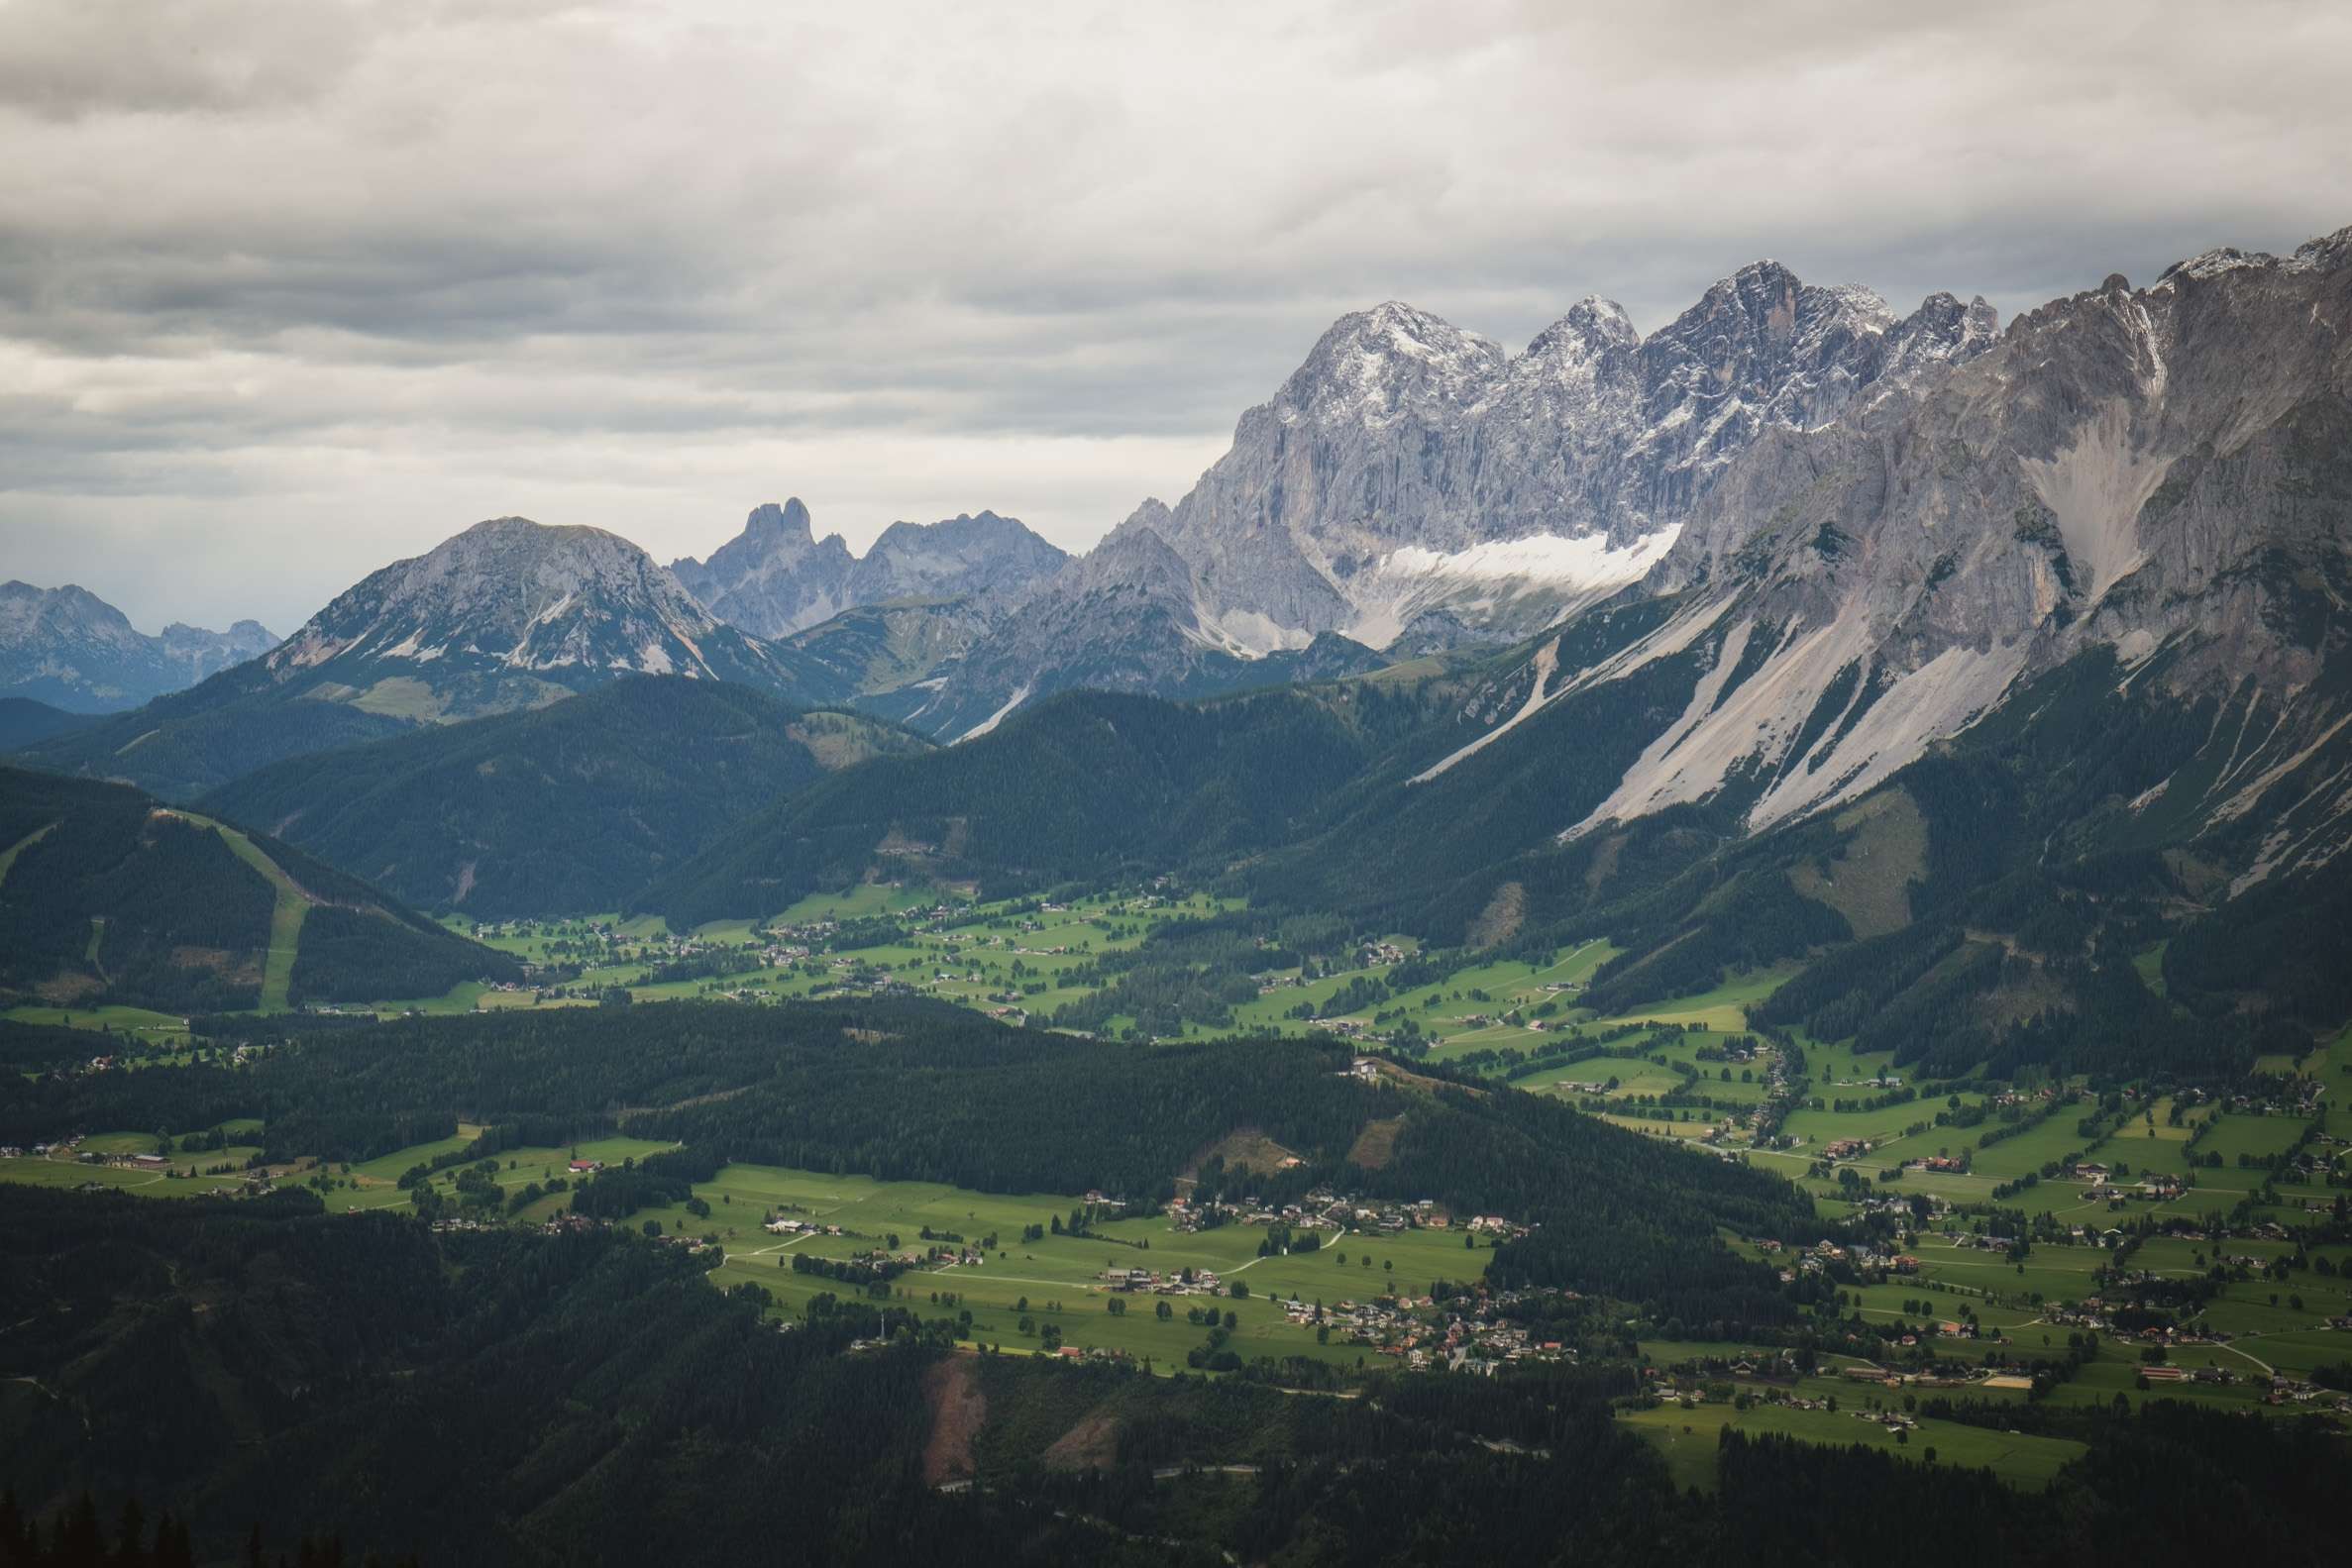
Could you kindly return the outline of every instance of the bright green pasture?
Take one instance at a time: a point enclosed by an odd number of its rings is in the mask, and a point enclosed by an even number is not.
[[[2302,1118],[2285,1115],[2254,1115],[2232,1112],[2219,1117],[2195,1148],[2199,1157],[2219,1153],[2224,1169],[2233,1168],[2240,1154],[2256,1159],[2288,1153],[2302,1135],[2307,1124]]]
[[[955,1299],[936,1306],[938,1317],[972,1309],[974,1337],[1012,1349],[1035,1348],[1016,1326],[1025,1309],[1037,1326],[1056,1321],[1069,1345],[1117,1348],[1168,1367],[1205,1341],[1207,1327],[1186,1321],[1188,1307],[1232,1312],[1237,1319],[1231,1347],[1243,1356],[1304,1354],[1346,1363],[1379,1360],[1336,1324],[1328,1346],[1285,1317],[1276,1300],[1367,1302],[1391,1289],[1421,1294],[1435,1281],[1482,1276],[1487,1250],[1466,1248],[1458,1230],[1340,1236],[1316,1253],[1259,1258],[1262,1228],[1236,1225],[1181,1235],[1160,1215],[1111,1222],[1088,1238],[1050,1234],[1050,1221],[1080,1204],[1073,1195],[992,1195],[936,1184],[905,1183],[736,1163],[695,1192],[712,1210],[701,1218],[680,1206],[640,1212],[629,1223],[657,1222],[668,1233],[715,1237],[728,1254],[715,1283],[762,1285],[794,1311],[821,1291],[844,1292],[838,1283],[790,1269],[792,1251],[841,1259],[882,1246],[896,1233],[902,1250],[922,1248],[921,1228],[961,1234],[974,1246],[993,1231],[999,1243],[980,1267],[946,1265],[909,1273],[895,1282],[904,1304],[932,1316],[934,1291]],[[1245,1298],[1112,1294],[1099,1278],[1106,1269],[1132,1267],[1172,1273],[1190,1266],[1250,1287]],[[843,1236],[776,1237],[762,1227],[769,1211],[843,1228]],[[1029,1223],[1049,1226],[1044,1238],[1023,1242],[1020,1231]],[[1162,1299],[1172,1307],[1166,1322],[1154,1310]],[[1108,1310],[1114,1298],[1125,1304],[1124,1316]]]
[[[676,1146],[666,1142],[614,1135],[589,1139],[562,1148],[532,1146],[513,1148],[492,1156],[500,1166],[495,1181],[509,1193],[556,1175],[569,1179],[568,1162],[575,1157],[614,1165]],[[397,1186],[398,1178],[416,1165],[465,1148],[484,1130],[479,1126],[463,1123],[452,1137],[408,1147],[353,1167],[352,1174],[359,1184],[358,1190],[338,1190],[327,1195],[329,1205],[363,1209],[401,1206],[413,1202],[409,1192]],[[535,1205],[524,1217],[541,1219],[568,1203],[568,1195],[558,1195]],[[460,1165],[436,1173],[432,1181],[447,1192],[453,1192]]]

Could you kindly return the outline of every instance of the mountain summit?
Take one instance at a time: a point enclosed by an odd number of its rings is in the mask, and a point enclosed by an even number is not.
[[[758,637],[782,638],[816,626],[848,609],[907,599],[969,599],[986,616],[1002,610],[1060,569],[1068,557],[1020,523],[986,510],[927,525],[893,522],[862,558],[854,556],[838,533],[815,539],[808,510],[798,497],[756,507],[738,536],[715,550],[705,563],[683,558],[671,568],[681,582],[722,620]]]
[[[794,683],[775,651],[717,620],[643,550],[615,535],[582,526],[555,527],[511,516],[478,524],[419,557],[386,566],[341,595],[262,662],[261,677],[322,697],[406,717],[445,719],[538,704],[625,674],[681,674],[783,689]]]

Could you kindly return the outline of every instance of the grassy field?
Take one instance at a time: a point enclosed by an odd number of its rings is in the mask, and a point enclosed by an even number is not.
[[[83,1007],[25,1004],[6,1009],[0,1016],[19,1022],[130,1033],[148,1039],[186,1035],[185,1017],[139,1007],[115,1005]]]
[[[87,1163],[73,1154],[54,1152],[48,1156],[26,1155],[0,1161],[0,1182],[68,1189],[88,1186],[125,1191],[142,1197],[186,1198],[235,1189],[243,1184],[243,1166],[260,1151],[256,1145],[232,1141],[220,1150],[184,1154],[161,1146],[153,1132],[117,1131],[82,1137],[77,1154],[111,1157],[162,1153],[171,1163],[162,1169]],[[259,1124],[241,1120],[221,1124],[220,1130],[231,1140],[256,1134]]]
[[[1105,1223],[1089,1237],[1050,1234],[1051,1220],[1082,1206],[1075,1194],[997,1195],[947,1187],[736,1163],[693,1192],[711,1211],[703,1217],[679,1204],[640,1211],[626,1223],[718,1242],[726,1258],[712,1276],[716,1285],[758,1284],[776,1296],[778,1311],[795,1315],[820,1291],[840,1295],[855,1288],[790,1267],[794,1251],[838,1259],[889,1245],[921,1249],[923,1227],[978,1243],[993,1232],[999,1242],[979,1266],[926,1266],[896,1281],[897,1298],[922,1315],[949,1318],[970,1309],[973,1336],[1011,1351],[1037,1349],[1044,1324],[1058,1324],[1068,1345],[1122,1350],[1166,1368],[1206,1341],[1206,1325],[1187,1322],[1187,1308],[1227,1310],[1236,1317],[1231,1348],[1244,1356],[1303,1354],[1345,1364],[1376,1357],[1336,1330],[1329,1345],[1286,1317],[1276,1299],[1336,1306],[1399,1290],[1425,1295],[1434,1281],[1482,1276],[1487,1255],[1450,1230],[1337,1237],[1319,1252],[1259,1258],[1263,1229],[1241,1224],[1182,1235],[1163,1214]],[[420,1162],[463,1148],[481,1129],[462,1126],[453,1138],[401,1150],[351,1169],[349,1186],[325,1194],[330,1206],[360,1209],[407,1204],[397,1177]],[[608,1137],[566,1149],[517,1149],[498,1154],[498,1184],[510,1192],[563,1175],[573,1157],[615,1163],[664,1147],[644,1140]],[[1189,1266],[1249,1287],[1244,1298],[1113,1293],[1100,1279],[1105,1269],[1132,1267],[1175,1273]],[[762,1223],[775,1212],[843,1230],[841,1236],[769,1234]],[[543,1221],[567,1207],[570,1195],[556,1192],[522,1209],[517,1218]],[[1020,1239],[1031,1223],[1049,1227],[1040,1240]],[[434,1179],[454,1196],[455,1168]],[[1154,1309],[1163,1299],[1172,1308],[1164,1321]]]
[[[24,851],[39,842],[58,825],[53,822],[35,830],[0,852],[0,885],[4,883],[15,862]]]
[[[2046,1486],[2064,1465],[2086,1451],[2085,1444],[2066,1439],[2020,1435],[1924,1417],[1898,1441],[1896,1433],[1859,1408],[1861,1400],[1848,1389],[1836,1412],[1759,1402],[1743,1412],[1730,1404],[1702,1403],[1689,1409],[1670,1403],[1654,1410],[1631,1411],[1620,1418],[1662,1453],[1678,1486],[1713,1489],[1720,1432],[1728,1426],[1750,1433],[1775,1433],[1808,1442],[1875,1448],[1913,1462],[1987,1468],[2015,1486]]]

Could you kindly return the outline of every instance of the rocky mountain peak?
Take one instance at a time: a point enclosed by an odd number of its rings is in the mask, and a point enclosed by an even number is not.
[[[602,530],[506,517],[475,525],[418,557],[388,565],[348,590],[257,665],[265,682],[406,717],[440,720],[541,703],[626,673],[695,675],[789,689],[793,683],[776,651],[717,623],[673,575],[632,543]]]
[[[1521,358],[1527,360],[1593,357],[1612,352],[1624,352],[1639,348],[1640,334],[1622,305],[1596,295],[1587,295],[1531,341]]]
[[[1394,300],[1342,317],[1327,331],[1270,404],[1274,417],[1285,425],[1300,421],[1389,423],[1416,413],[1442,413],[1459,405],[1504,366],[1508,358],[1499,345],[1407,304]]]
[[[760,504],[747,516],[744,532],[747,536],[778,544],[798,544],[804,548],[813,548],[814,540],[809,512],[803,502],[797,496],[788,498],[782,505],[772,502]]]
[[[714,551],[705,563],[684,558],[672,566],[678,579],[721,620],[760,637],[780,639],[812,628],[851,608],[902,599],[972,598],[983,616],[999,613],[1060,569],[1068,557],[1016,520],[985,510],[929,524],[899,521],[889,526],[861,559],[836,532],[815,540],[808,509],[796,498],[754,509],[741,533]]]
[[[2025,314],[1986,351],[1863,414],[1755,444],[1702,497],[1647,589],[1678,593],[1752,669],[1743,696],[1696,707],[1593,818],[1597,821],[1705,797],[1740,778],[1773,780],[1750,808],[1750,825],[1763,826],[1865,791],[2061,663],[2100,654],[2182,706],[2235,702],[2247,734],[2265,733],[2266,756],[2230,759],[2242,785],[2198,784],[2217,820],[2234,820],[2348,720],[2321,675],[2338,650],[2328,610],[2350,594],[2340,510],[2314,498],[2342,492],[2345,366],[2352,363],[2352,252],[2332,267],[2233,252],[2210,252],[2138,291],[2122,275]],[[1957,345],[1989,336],[1991,312],[1933,298],[1913,320]],[[2313,821],[2348,809],[2350,774],[2319,770],[2297,809]],[[1844,710],[1827,728],[1805,724],[1825,703]]]

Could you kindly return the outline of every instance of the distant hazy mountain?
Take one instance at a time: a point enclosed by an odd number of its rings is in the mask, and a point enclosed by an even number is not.
[[[156,696],[190,686],[219,671],[267,652],[278,640],[256,621],[240,621],[224,633],[173,623],[158,637],[140,633],[118,609],[75,584],[47,590],[13,579],[0,584],[0,696],[26,696],[71,712],[96,713],[132,708]]]
[[[48,743],[35,754],[47,764],[132,779],[168,795],[196,793],[280,758],[381,736],[417,722],[442,722],[540,705],[629,674],[676,674],[752,685],[814,706],[843,694],[821,665],[721,624],[641,549],[607,532],[507,518],[478,524],[422,556],[385,566],[344,593],[272,651],[149,708]]]
[[[808,510],[800,499],[756,507],[741,534],[715,551],[706,563],[685,558],[672,565],[678,579],[721,620],[764,638],[781,639],[815,626],[848,609],[898,600],[966,600],[988,618],[1000,613],[1061,568],[1067,556],[1018,522],[987,511],[930,524],[893,523],[862,558],[854,557],[838,533],[814,539]]]
[[[273,835],[360,875],[412,904],[490,918],[609,911],[752,812],[868,757],[927,750],[925,743],[862,714],[802,711],[749,687],[676,677],[624,679],[546,707],[401,733],[374,743],[280,761],[208,795],[205,810],[267,827]]]
[[[1405,656],[1469,641],[1509,642],[1637,580],[1670,549],[1684,518],[1729,463],[1766,432],[1816,429],[1983,351],[1997,336],[1991,307],[1939,294],[1902,319],[1867,289],[1812,287],[1769,261],[1716,283],[1697,304],[1645,341],[1613,302],[1587,298],[1518,354],[1395,301],[1339,320],[1270,401],[1243,414],[1230,449],[1174,508],[1149,500],[1085,563],[1066,571],[974,649],[913,722],[940,736],[959,735],[1009,701],[1095,680],[1108,669],[1129,689],[1172,690],[1197,686],[1206,654],[1241,661],[1305,647],[1326,632]]]

